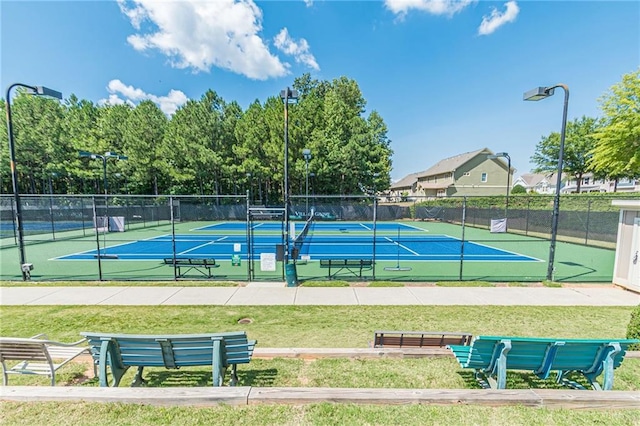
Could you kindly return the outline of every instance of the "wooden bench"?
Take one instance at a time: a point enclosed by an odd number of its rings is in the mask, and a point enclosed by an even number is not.
[[[178,278],[183,278],[190,270],[195,270],[208,278],[213,277],[211,269],[214,268],[218,268],[220,265],[216,263],[215,259],[209,258],[164,258],[164,264],[168,265],[175,266]],[[182,271],[184,267],[184,272]]]
[[[369,259],[320,259],[320,268],[328,268],[328,278],[330,279],[336,276],[340,271],[345,270],[356,276],[361,278],[363,269],[370,269],[373,265],[373,260]],[[334,268],[334,274],[330,273],[332,268]]]
[[[245,332],[210,333],[206,334],[163,335],[108,334],[103,333],[84,332],[80,334],[87,339],[94,362],[98,367],[100,387],[108,386],[108,366],[112,377],[111,386],[118,386],[123,376],[130,367],[139,367],[131,386],[138,386],[146,382],[142,377],[144,367],[164,367],[168,369],[177,369],[190,366],[212,366],[213,386],[222,386],[228,366],[232,368],[230,385],[234,386],[237,382],[237,364],[250,363],[256,340],[248,340]]]
[[[415,331],[374,331],[373,348],[397,348],[408,347],[412,348],[433,347],[444,347],[448,345],[469,345],[472,338],[472,333],[456,332],[437,332]]]
[[[63,343],[49,340],[45,334],[40,334],[31,338],[16,338],[0,337],[0,360],[3,371],[3,385],[8,385],[8,374],[45,375],[51,377],[51,385],[55,387],[55,372],[72,360],[83,353],[89,353],[89,349],[86,345],[80,346],[87,341],[83,339],[73,343]],[[20,361],[16,365],[9,367],[5,361]]]
[[[476,377],[484,387],[502,389],[506,388],[506,370],[529,370],[542,379],[547,379],[552,371],[557,371],[557,382],[578,389],[585,389],[582,385],[566,378],[569,373],[578,372],[586,378],[594,390],[611,390],[613,383],[614,369],[620,366],[629,345],[640,342],[635,339],[560,339],[495,336],[477,336],[469,346],[455,345],[448,345],[462,368],[474,369]],[[602,385],[595,380],[603,373]]]

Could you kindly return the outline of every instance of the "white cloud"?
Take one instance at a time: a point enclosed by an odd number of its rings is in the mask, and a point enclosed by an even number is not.
[[[400,17],[404,17],[409,11],[413,9],[426,12],[435,15],[443,15],[452,16],[476,1],[477,0],[385,0],[385,4],[387,8]]]
[[[505,3],[505,9],[504,13],[500,13],[497,9],[493,8],[489,16],[483,16],[483,19],[478,29],[478,35],[489,35],[495,31],[504,24],[515,21],[515,20],[519,13],[519,8],[515,0]]]
[[[110,94],[108,99],[103,99],[98,102],[100,104],[109,104],[114,105],[127,103],[133,106],[138,102],[145,100],[150,100],[157,104],[162,111],[168,116],[173,115],[179,107],[187,102],[188,98],[184,93],[178,90],[172,90],[165,96],[158,96],[149,94],[138,88],[128,85],[117,79],[109,81],[107,89]]]
[[[196,72],[207,72],[213,67],[219,67],[258,80],[283,76],[289,73],[289,66],[271,53],[268,47],[260,36],[262,29],[262,12],[252,0],[216,0],[212,1],[192,0],[169,1],[149,0],[118,0],[121,11],[128,17],[137,33],[129,36],[127,40],[133,48],[139,51],[157,50],[168,57],[172,66],[183,69],[189,68]],[[148,29],[144,23],[149,23],[153,29]]]
[[[290,37],[287,28],[283,28],[280,32],[274,39],[274,44],[279,50],[288,55],[293,56],[298,63],[302,63],[313,69],[318,70],[320,69],[313,55],[309,51],[309,44],[303,37],[297,42]]]
[[[312,7],[313,5],[313,0],[303,0],[307,7]]]

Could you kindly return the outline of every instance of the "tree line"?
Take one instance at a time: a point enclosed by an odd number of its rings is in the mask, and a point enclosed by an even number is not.
[[[622,178],[640,178],[640,70],[625,75],[605,94],[599,99],[602,118],[585,117],[577,118],[567,123],[564,150],[563,172],[576,179],[578,193],[584,175],[591,172],[595,178],[606,178],[617,182]],[[537,165],[535,172],[557,172],[560,143],[560,133],[553,132],[549,135],[541,138],[531,159]]]
[[[99,105],[72,95],[62,103],[19,91],[10,102],[20,194],[60,193],[71,194],[104,193],[103,162],[79,156],[80,150],[101,155],[112,152],[128,157],[125,161],[107,158],[107,184],[109,193],[142,194],[231,195],[251,191],[253,202],[276,203],[282,200],[284,177],[284,103],[279,96],[270,97],[263,103],[256,99],[245,111],[236,101],[227,102],[211,89],[198,100],[189,100],[170,117],[166,116],[154,102],[147,100],[137,104]],[[359,194],[386,189],[390,186],[391,150],[385,122],[375,110],[366,115],[366,102],[356,81],[343,77],[329,81],[316,80],[305,74],[294,80],[293,88],[298,92],[297,102],[288,105],[289,182],[291,194],[305,194],[308,177],[311,194]],[[0,180],[3,193],[12,193],[5,114],[2,113]],[[301,152],[310,149],[311,157],[307,163]]]

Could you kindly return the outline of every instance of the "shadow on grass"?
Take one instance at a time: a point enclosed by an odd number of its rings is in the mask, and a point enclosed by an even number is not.
[[[197,387],[212,386],[213,382],[212,373],[210,369],[196,370],[188,370],[184,369],[176,370],[145,370],[143,376],[146,382],[146,387]],[[238,381],[237,386],[273,386],[278,372],[277,368],[256,370],[238,369],[237,373],[238,377]],[[224,380],[224,386],[228,386],[231,379],[231,369],[229,368]],[[121,386],[130,384],[123,379]]]
[[[533,373],[524,371],[510,371],[507,372],[506,385],[506,389],[565,389],[568,387],[556,382],[556,374],[552,373],[547,379],[542,379],[538,377]],[[466,389],[482,389],[483,387],[475,377],[474,371],[466,370],[457,372],[464,382]],[[580,373],[573,373],[568,375],[568,379],[573,381],[590,390],[590,385],[586,379]]]

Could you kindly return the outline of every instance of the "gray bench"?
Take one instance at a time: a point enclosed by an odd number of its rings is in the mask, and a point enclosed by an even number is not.
[[[231,381],[232,386],[237,383],[237,364],[250,363],[256,340],[248,340],[245,331],[201,334],[167,335],[144,335],[85,332],[81,333],[88,341],[92,357],[98,368],[100,386],[104,387],[109,386],[108,373],[109,368],[112,377],[111,386],[118,386],[123,376],[130,367],[139,367],[131,386],[137,386],[146,382],[142,377],[144,367],[164,367],[168,369],[176,369],[193,366],[208,366],[212,369],[213,386],[222,386],[228,366],[232,368]]]
[[[194,270],[209,278],[213,277],[212,268],[218,268],[220,265],[216,263],[215,259],[211,258],[164,258],[164,264],[168,265],[175,266],[177,278],[184,278],[189,271]]]
[[[373,264],[373,260],[369,259],[320,259],[320,268],[328,268],[328,278],[330,279],[338,275],[339,272],[345,270],[354,275],[361,278],[363,270],[372,268]],[[332,267],[334,271],[332,275]]]
[[[448,345],[469,345],[472,339],[472,334],[464,332],[438,332],[416,331],[375,331],[374,336],[373,347],[378,348],[398,348],[407,347],[412,348],[435,347],[445,347]]]
[[[78,356],[84,353],[89,354],[89,348],[85,345],[86,339],[71,343],[64,343],[48,340],[46,335],[40,334],[31,338],[20,338],[0,337],[0,361],[3,371],[3,385],[8,385],[8,374],[44,375],[51,377],[51,385],[55,387],[55,375],[56,371]],[[12,366],[7,365],[7,361],[20,361]]]

